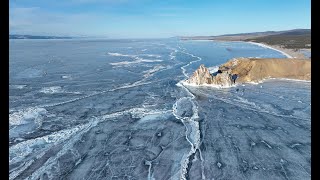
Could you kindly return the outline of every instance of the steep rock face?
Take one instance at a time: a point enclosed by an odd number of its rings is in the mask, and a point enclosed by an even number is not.
[[[194,73],[186,82],[192,84],[201,85],[206,84],[210,84],[222,86],[230,86],[232,83],[232,79],[231,79],[229,71],[221,71],[221,73],[218,73],[214,76],[210,74],[208,68],[207,68],[202,64]]]
[[[189,83],[198,85],[207,84],[211,84],[212,82],[212,75],[210,74],[208,69],[202,64],[187,81]]]
[[[311,59],[285,59],[267,58],[263,59],[253,58],[239,58],[235,59],[232,59],[220,66],[218,72],[210,74],[208,69],[204,65],[200,65],[200,66],[195,72],[186,82],[191,84],[200,85],[208,84],[226,87],[230,86],[235,82],[239,83],[248,82],[258,82],[261,80],[271,78],[283,78],[305,80],[311,80]]]
[[[230,75],[229,71],[221,71],[223,72],[219,73],[215,76],[213,76],[213,83],[214,85],[225,86],[231,86],[232,84],[231,73]]]
[[[256,82],[264,79],[273,78],[283,78],[305,80],[311,80],[311,59],[287,59],[267,58],[263,59],[255,58],[239,58],[230,60],[221,66],[221,67],[225,68],[229,68],[231,73],[239,76],[236,82]]]

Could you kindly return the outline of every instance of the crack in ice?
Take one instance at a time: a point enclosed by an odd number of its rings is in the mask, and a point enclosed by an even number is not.
[[[205,179],[204,172],[203,163],[203,159],[200,148],[200,129],[198,120],[199,118],[198,111],[198,107],[194,101],[195,97],[181,82],[180,80],[180,82],[176,85],[183,88],[191,97],[183,97],[177,100],[174,104],[172,108],[173,115],[183,123],[186,129],[185,136],[186,140],[190,143],[191,147],[191,148],[188,154],[184,156],[184,160],[182,161],[180,179],[185,180],[187,179],[188,170],[190,161],[190,157],[195,154],[198,149],[198,152],[199,150],[202,169],[202,179]],[[192,106],[192,109],[193,113],[191,117],[183,117],[179,115],[177,111],[178,105],[178,103],[183,100],[186,100],[190,102]],[[181,68],[183,75],[187,78],[188,78],[188,74],[186,72],[186,67],[187,67],[194,63],[203,60],[199,57],[194,55],[187,52],[185,48],[183,49],[179,46],[178,48],[182,50],[182,53],[189,55],[197,60],[191,61],[185,65],[181,66]]]

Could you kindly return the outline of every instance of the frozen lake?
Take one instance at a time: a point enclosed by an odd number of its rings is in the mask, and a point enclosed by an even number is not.
[[[139,39],[121,40],[10,40],[9,67],[9,167],[10,179],[135,179],[258,179],[262,180],[277,179],[311,179],[311,82],[280,80],[268,80],[260,84],[246,84],[226,89],[185,87],[178,82],[187,78],[202,64],[213,69],[219,65],[234,57],[266,57],[285,58],[281,53],[248,43],[240,42],[186,41],[167,39],[143,40]]]

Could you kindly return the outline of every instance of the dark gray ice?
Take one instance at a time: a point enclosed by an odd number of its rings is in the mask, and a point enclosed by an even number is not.
[[[190,76],[200,64],[204,64],[212,69],[230,59],[236,57],[285,57],[279,52],[243,42],[184,41],[172,39],[138,40],[10,40],[9,83],[9,179],[149,179],[257,179],[261,180],[278,179],[292,180],[311,179],[311,125],[310,82],[286,80],[268,80],[259,84],[246,84],[224,89],[184,86],[180,82]]]

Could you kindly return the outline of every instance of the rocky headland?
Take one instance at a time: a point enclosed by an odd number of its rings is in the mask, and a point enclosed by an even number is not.
[[[217,72],[211,74],[207,68],[203,64],[198,68],[190,78],[185,81],[186,83],[194,85],[212,85],[222,87],[229,87],[236,83],[257,82],[267,79],[272,78],[281,78],[301,80],[311,80],[311,59],[293,59],[289,58],[285,59],[283,58],[279,59],[275,58],[265,58],[261,59],[257,58],[236,58],[230,60],[224,64],[220,65]]]

